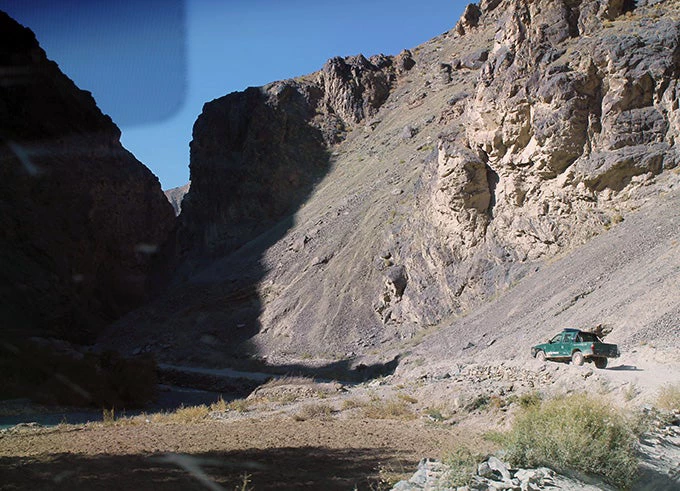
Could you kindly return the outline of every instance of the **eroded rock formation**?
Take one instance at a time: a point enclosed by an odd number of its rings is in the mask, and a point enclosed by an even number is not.
[[[315,74],[229,95],[207,104],[195,125],[191,159],[192,188],[185,201],[180,236],[178,290],[153,312],[169,308],[167,316],[150,320],[143,312],[127,321],[125,334],[143,325],[147,338],[163,329],[169,346],[188,344],[198,331],[207,335],[196,349],[219,358],[227,351],[287,358],[304,353],[333,359],[407,342],[427,326],[438,326],[510,288],[549,262],[613,227],[631,211],[677,181],[678,87],[680,28],[676,1],[578,0],[484,0],[470,7],[452,30],[397,56],[334,58]],[[183,281],[201,294],[179,288]],[[189,357],[184,349],[172,357]]]
[[[109,117],[100,112],[90,94],[77,88],[44,53],[32,33],[0,11],[0,64],[2,71],[0,90],[0,268],[0,322],[4,333],[40,334],[90,342],[104,326],[141,303],[146,298],[146,282],[151,259],[173,226],[172,208],[162,194],[157,178],[119,144],[120,132]]]
[[[680,23],[672,16],[663,15],[661,5],[671,6],[671,2],[656,2],[654,7],[622,1],[538,1],[481,2],[479,16],[475,7],[467,9],[455,32],[466,36],[493,23],[497,26],[487,60],[480,67],[475,89],[458,115],[459,128],[441,133],[427,218],[447,244],[437,248],[440,259],[428,264],[414,248],[405,248],[409,269],[450,270],[449,276],[466,280],[439,281],[450,288],[438,289],[440,298],[459,298],[452,308],[468,308],[474,295],[484,297],[499,286],[493,273],[520,263],[551,257],[583,242],[620,218],[620,208],[641,187],[678,163],[677,149],[678,65]],[[490,265],[507,264],[499,269]]]

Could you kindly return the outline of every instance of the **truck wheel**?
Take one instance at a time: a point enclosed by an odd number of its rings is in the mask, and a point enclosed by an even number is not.
[[[575,351],[572,355],[571,360],[572,360],[572,364],[578,366],[582,366],[584,363],[584,358],[583,354],[579,351]]]
[[[541,362],[545,362],[546,360],[546,355],[544,351],[540,350],[536,352],[535,358]]]
[[[593,359],[596,367],[599,369],[604,369],[606,368],[608,363],[608,359],[605,357],[598,357]]]

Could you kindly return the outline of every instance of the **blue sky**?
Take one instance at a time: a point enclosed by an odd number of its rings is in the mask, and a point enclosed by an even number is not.
[[[91,91],[102,111],[110,115],[121,129],[123,145],[158,176],[164,189],[182,185],[189,180],[189,145],[193,123],[206,102],[231,92],[319,70],[328,58],[362,53],[368,56],[379,53],[396,54],[404,48],[411,48],[453,27],[468,2],[457,0],[348,0],[344,1],[314,0],[0,0],[0,8],[33,30],[45,51],[80,88]]]

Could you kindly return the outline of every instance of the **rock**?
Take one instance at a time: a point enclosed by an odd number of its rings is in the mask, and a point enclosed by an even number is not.
[[[635,15],[622,15],[630,5],[614,1],[488,0],[468,9],[461,24],[466,34],[444,33],[428,44],[392,58],[386,56],[333,58],[317,73],[225,96],[206,104],[195,125],[191,151],[192,188],[183,203],[177,239],[178,261],[176,286],[201,284],[201,295],[175,295],[158,303],[178,306],[173,313],[139,313],[128,329],[158,332],[170,321],[183,333],[194,329],[194,311],[215,310],[209,322],[233,327],[235,317],[248,316],[248,328],[237,332],[226,328],[219,338],[235,349],[252,338],[262,352],[320,352],[330,344],[340,354],[415,336],[424,328],[475,313],[477,307],[534,277],[545,278],[543,265],[567,254],[599,235],[621,223],[629,230],[629,212],[643,204],[648,214],[675,183],[680,131],[680,87],[678,83],[678,8],[672,1],[636,7]],[[453,353],[501,352],[508,342],[476,335],[466,323],[464,335],[436,338]],[[289,254],[290,243],[304,234],[315,239],[297,248],[300,254]],[[393,267],[403,267],[405,282],[390,279]],[[318,267],[323,251],[335,251],[334,260]],[[540,387],[543,380],[528,378],[521,387]],[[568,304],[545,302],[543,307],[559,311]],[[376,257],[389,246],[390,258]],[[550,366],[540,375],[553,377]],[[461,350],[471,340],[476,346]]]
[[[413,59],[412,54],[409,50],[404,50],[396,56],[394,61],[394,65],[398,74],[403,74],[407,72],[413,68],[416,63]]]
[[[439,63],[437,71],[437,78],[441,84],[446,84],[450,83],[452,79],[451,75],[453,67],[449,64],[443,63]]]
[[[300,252],[304,249],[306,244],[309,240],[309,238],[306,234],[294,240],[290,247],[292,251],[296,252]]]
[[[184,185],[174,188],[169,189],[164,191],[165,195],[172,206],[175,212],[175,216],[179,216],[181,212],[182,203],[185,196],[189,191],[191,182]]]
[[[480,49],[464,57],[460,60],[461,66],[470,69],[475,70],[481,68],[485,61],[488,59],[489,51],[485,49]]]
[[[460,35],[464,35],[469,30],[478,26],[479,22],[482,12],[479,7],[475,4],[468,4],[465,10],[460,19],[454,28],[456,32]]]
[[[376,66],[361,55],[345,58],[338,57],[330,59],[323,68],[320,77],[323,88],[325,102],[346,122],[356,123],[372,115],[375,111],[385,100],[389,93],[391,82],[390,74],[382,70],[384,66]]]
[[[481,462],[478,466],[477,474],[482,477],[489,477],[493,475],[493,471],[489,465],[487,461]]]
[[[408,140],[412,138],[417,134],[418,130],[409,125],[408,125],[403,128],[403,129],[401,133],[401,138],[405,140]]]
[[[149,276],[153,259],[174,226],[173,210],[162,192],[157,178],[120,144],[120,131],[108,116],[101,113],[90,93],[77,88],[45,54],[31,31],[0,11],[0,69],[10,77],[0,88],[0,161],[0,230],[0,315],[4,329],[16,332],[38,332],[83,343],[92,343],[108,324],[141,304],[149,293]]]
[[[486,461],[488,465],[491,470],[496,472],[502,477],[503,481],[511,481],[512,477],[510,473],[506,464],[496,457],[492,456]]]
[[[403,295],[408,283],[408,279],[405,267],[403,266],[391,266],[386,273],[386,287],[397,299]]]

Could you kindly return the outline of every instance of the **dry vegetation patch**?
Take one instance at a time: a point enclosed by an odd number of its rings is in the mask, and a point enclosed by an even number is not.
[[[333,409],[329,404],[319,403],[311,403],[303,405],[293,416],[293,419],[297,421],[316,420],[327,420],[332,419]]]
[[[362,407],[362,415],[367,418],[374,419],[397,419],[408,420],[416,418],[416,414],[411,406],[411,403],[397,397],[386,399],[374,397]]]
[[[661,409],[670,410],[680,410],[680,384],[666,384],[659,389],[659,393],[655,404]]]

